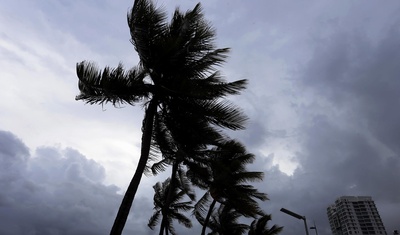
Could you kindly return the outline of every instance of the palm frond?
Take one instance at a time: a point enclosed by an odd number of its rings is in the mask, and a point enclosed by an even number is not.
[[[153,175],[156,175],[160,173],[165,171],[166,169],[170,164],[170,159],[163,159],[160,161],[155,163],[154,162],[150,168]]]
[[[269,230],[267,234],[264,235],[274,235],[278,234],[282,231],[284,227],[283,226],[273,225]]]
[[[148,223],[148,227],[152,229],[154,229],[157,224],[159,223],[160,219],[161,213],[160,211],[156,211],[150,218]]]
[[[192,202],[193,201],[189,201],[185,202],[181,202],[173,203],[174,210],[181,211],[188,211],[192,209],[193,209]]]
[[[222,48],[220,49],[216,49],[212,51],[208,51],[201,55],[197,55],[193,58],[189,59],[187,66],[182,69],[181,72],[190,78],[200,80],[212,80],[206,77],[211,76],[209,77],[213,78],[219,75],[219,73],[215,73],[218,67],[222,65],[226,60],[228,56],[227,55],[231,49],[227,48]],[[240,81],[245,83],[245,80]],[[217,82],[213,85],[218,84]],[[242,86],[244,85],[246,84],[242,84]]]
[[[154,145],[156,145],[162,154],[164,158],[167,156],[172,156],[176,154],[177,148],[176,144],[169,128],[167,125],[166,120],[168,117],[164,110],[160,110],[156,115],[155,120],[155,125],[153,133]]]
[[[283,229],[284,228],[277,225],[274,225],[270,228],[268,228],[268,222],[271,221],[271,216],[270,214],[266,214],[260,218],[256,219],[251,223],[249,233],[248,231],[248,235],[275,235],[280,233]]]
[[[85,100],[88,104],[93,104],[97,103],[101,104],[106,103],[111,103],[114,105],[126,103],[132,105],[136,102],[149,97],[149,93],[151,89],[150,85],[144,83],[145,73],[141,68],[134,68],[126,72],[121,63],[115,68],[107,67],[101,72],[94,63],[85,61],[77,63],[76,69],[79,80],[78,86],[80,91],[80,95],[76,96],[76,100]]]
[[[191,220],[186,216],[180,213],[177,213],[173,215],[174,219],[176,219],[178,222],[179,223],[183,225],[188,228],[191,228],[192,226]]]
[[[194,115],[201,115],[207,122],[220,127],[227,128],[234,130],[243,129],[246,121],[248,119],[244,113],[234,105],[227,101],[206,101],[202,100],[190,101],[180,100],[182,101],[178,102],[183,110],[184,109]]]
[[[171,234],[172,235],[177,235],[175,229],[173,225],[173,222],[171,218],[168,218],[167,221],[167,229]]]
[[[173,196],[174,196],[171,201],[171,205],[180,205],[189,204],[192,202],[180,202],[186,195],[184,191],[180,190],[180,188],[179,187],[175,187],[173,190]],[[182,203],[184,204],[181,204]]]
[[[207,215],[208,209],[208,203],[209,205],[211,200],[210,193],[208,192],[206,192],[195,205],[194,208],[193,213],[198,221],[203,225],[204,220],[206,215]]]
[[[195,68],[190,64],[198,61],[211,51],[213,51],[215,47],[213,43],[215,38],[215,30],[211,27],[209,23],[205,21],[200,4],[197,4],[193,10],[188,10],[185,15],[177,9],[172,18],[169,27],[169,36],[174,45],[169,45],[175,49],[175,51],[172,58],[169,58],[173,61],[179,62],[184,66],[180,68],[179,67],[173,68],[178,70],[179,74],[190,74]],[[217,58],[213,62],[218,63]],[[184,69],[186,68],[194,68],[192,69]]]
[[[247,80],[240,80],[232,82],[227,82],[223,80],[218,72],[215,72],[207,77],[203,77],[197,78],[192,75],[188,75],[182,76],[182,74],[173,76],[178,79],[162,86],[163,92],[171,96],[178,97],[194,99],[213,100],[225,97],[229,95],[234,95],[239,94],[242,90],[246,88]]]
[[[187,172],[187,176],[191,183],[195,186],[200,188],[201,189],[208,189],[209,185],[210,185],[211,179],[210,167],[206,166],[206,167],[201,165],[196,162],[195,163],[189,162],[185,162],[185,163],[188,168]]]
[[[262,172],[249,172],[245,171],[247,172],[239,172],[237,173],[233,176],[235,181],[239,183],[253,182],[262,181],[264,176],[264,173]]]
[[[147,162],[143,173],[147,176],[151,176],[154,175],[153,168],[153,166],[154,162],[158,162],[163,160],[158,160],[162,158],[162,155],[157,147],[157,145],[153,143],[153,139],[152,141],[152,144],[150,145],[150,149]]]
[[[267,194],[260,192],[255,188],[251,185],[237,185],[233,188],[230,189],[232,189],[231,193],[235,193],[239,195],[241,194],[243,195],[247,195],[248,198],[255,198],[262,201],[268,200]]]
[[[191,184],[186,175],[186,173],[183,169],[182,171],[182,167],[179,167],[178,169],[177,176],[178,180],[179,178],[179,188],[193,201],[197,200],[196,199],[196,195],[191,186]]]
[[[247,224],[242,224],[238,221],[241,216],[241,214],[239,213],[233,208],[228,205],[220,205],[220,206],[217,211],[213,214],[209,222],[209,226],[213,232],[212,234],[220,234],[241,235],[250,228]]]
[[[165,21],[167,17],[165,11],[161,9],[156,7],[151,1],[145,0],[135,0],[134,7],[129,11],[127,19],[130,30],[131,37],[131,41],[139,55],[141,63],[145,68],[150,68],[153,66],[157,51],[155,47],[157,41],[164,37],[165,33],[167,29],[167,25]]]

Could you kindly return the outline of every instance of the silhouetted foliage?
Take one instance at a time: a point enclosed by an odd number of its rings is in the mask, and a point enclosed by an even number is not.
[[[155,7],[150,0],[136,0],[132,9],[128,15],[128,23],[132,37],[131,41],[139,55],[140,61],[139,65],[126,72],[121,64],[114,68],[107,67],[101,71],[92,63],[85,61],[77,64],[80,94],[75,98],[91,104],[98,104],[111,103],[115,105],[126,103],[133,105],[139,102],[145,104],[146,110],[142,128],[143,132],[141,154],[137,169],[124,197],[117,215],[111,234],[121,234],[143,173],[148,162],[152,141],[155,119],[159,115],[168,115],[181,110],[202,117],[210,125],[233,129],[241,129],[246,118],[238,109],[228,102],[220,99],[227,95],[236,94],[245,87],[246,80],[241,80],[229,83],[225,82],[216,71],[216,66],[220,65],[225,60],[228,48],[216,49],[213,42],[215,36],[214,31],[204,19],[199,3],[193,10],[183,13],[176,10],[170,23],[166,22],[166,13]]]
[[[195,213],[196,217],[203,226],[202,234],[205,235],[205,228],[209,225],[207,224],[217,202],[227,206],[242,216],[255,218],[259,215],[264,214],[260,208],[256,199],[263,201],[267,199],[266,194],[260,192],[252,186],[246,183],[263,180],[263,172],[250,172],[246,170],[246,165],[250,163],[254,160],[254,155],[247,153],[243,145],[236,141],[231,140],[219,144],[219,146],[214,148],[210,151],[209,165],[211,181],[207,182],[208,191],[203,196],[195,205]]]
[[[155,212],[148,224],[153,229],[161,220],[160,233],[175,233],[173,225],[174,219],[190,228],[191,222],[183,212],[192,208],[191,204],[195,199],[193,186],[205,191],[205,195],[196,204],[193,209],[197,219],[204,226],[203,235],[206,227],[217,228],[219,232],[224,231],[228,218],[237,219],[242,216],[255,218],[263,214],[256,200],[267,200],[266,195],[246,183],[262,179],[263,174],[259,172],[246,172],[245,165],[253,161],[254,156],[246,152],[244,146],[223,134],[224,129],[238,130],[243,128],[247,117],[234,105],[226,100],[226,96],[239,94],[247,84],[246,79],[227,83],[216,69],[225,61],[229,48],[218,49],[214,44],[215,31],[204,18],[200,4],[184,13],[177,9],[168,23],[166,13],[154,5],[151,0],[135,0],[133,7],[128,13],[128,22],[132,43],[139,56],[139,64],[127,71],[121,63],[116,68],[107,67],[101,70],[92,62],[84,61],[76,65],[80,94],[75,98],[90,104],[102,104],[110,103],[116,106],[123,104],[135,105],[141,103],[145,109],[142,130],[141,152],[137,168],[125,194],[110,233],[121,235],[143,174],[147,173],[157,174],[168,167],[172,167],[170,180],[155,185],[154,206]],[[190,201],[181,202],[184,197]],[[215,211],[216,204],[219,209]]]
[[[242,235],[248,230],[249,226],[245,224],[243,224],[238,221],[242,215],[234,209],[228,205],[221,204],[220,208],[216,212],[212,214],[208,225],[211,229],[210,235]]]
[[[164,233],[164,229],[167,234],[169,232],[174,235],[176,234],[173,224],[173,220],[176,220],[180,223],[189,228],[193,226],[192,225],[191,220],[185,215],[181,213],[193,209],[192,201],[188,201],[182,202],[181,200],[185,198],[186,192],[181,190],[177,187],[171,189],[170,179],[168,178],[165,182],[157,184],[153,186],[155,192],[154,199],[154,207],[155,211],[151,218],[150,218],[148,226],[153,229],[161,219],[160,234],[161,235]]]
[[[251,223],[248,235],[275,235],[280,233],[283,229],[284,228],[276,225],[274,225],[270,228],[269,229],[267,224],[270,220],[271,222],[271,215],[267,214],[258,219],[256,219]]]

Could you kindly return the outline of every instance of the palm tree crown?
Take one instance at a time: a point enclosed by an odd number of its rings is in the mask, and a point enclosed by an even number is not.
[[[209,182],[205,182],[208,186],[208,190],[200,200],[195,204],[195,213],[196,217],[203,226],[202,234],[204,235],[206,227],[216,205],[218,203],[232,209],[237,213],[246,217],[256,217],[264,214],[258,204],[257,200],[267,200],[266,194],[260,192],[252,186],[246,183],[263,180],[263,172],[257,172],[247,171],[246,165],[254,160],[254,155],[247,153],[243,145],[236,141],[230,140],[221,143],[210,151],[209,166],[210,171]]]
[[[173,224],[173,219],[177,220],[180,223],[189,228],[193,226],[189,218],[181,213],[192,209],[192,201],[188,201],[182,202],[181,200],[185,198],[186,192],[182,190],[177,187],[173,188],[170,187],[170,179],[168,178],[164,183],[158,183],[153,187],[155,192],[154,197],[154,207],[155,211],[152,217],[150,218],[148,226],[153,229],[161,218],[162,224],[160,234],[163,234],[164,229],[168,235],[168,231],[169,232],[174,235],[176,234]],[[170,192],[172,195],[172,199],[167,203],[169,196]]]

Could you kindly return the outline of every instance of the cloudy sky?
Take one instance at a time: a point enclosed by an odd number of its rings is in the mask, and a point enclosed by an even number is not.
[[[241,96],[231,97],[250,117],[246,130],[231,134],[258,157],[252,168],[265,172],[265,180],[256,186],[269,195],[270,200],[261,206],[272,215],[274,223],[284,226],[283,235],[304,233],[303,222],[278,211],[283,207],[306,216],[309,222],[315,221],[320,235],[331,234],[325,210],[338,197],[344,195],[366,195],[374,198],[388,233],[400,227],[400,1],[365,1],[270,1],[208,0],[202,2],[206,17],[216,27],[219,47],[232,47],[232,52],[228,61],[221,69],[227,80],[249,79],[250,84]],[[0,0],[0,186],[0,234],[108,234],[123,193],[135,169],[139,154],[143,110],[141,106],[115,108],[110,105],[92,106],[74,100],[78,92],[75,64],[83,60],[96,61],[101,68],[106,65],[115,66],[121,61],[128,67],[138,64],[138,57],[129,41],[126,13],[132,4],[131,0],[46,1],[42,0]],[[145,226],[152,211],[152,185],[161,178],[149,177],[143,179],[134,208],[134,212],[127,223],[125,234],[155,234]],[[157,4],[162,6],[171,13],[177,5],[184,10],[194,7],[196,0],[158,0]],[[193,234],[193,231],[182,230],[181,234]]]

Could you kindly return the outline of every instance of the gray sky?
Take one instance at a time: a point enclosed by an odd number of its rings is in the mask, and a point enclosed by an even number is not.
[[[306,216],[310,224],[314,220],[321,235],[330,234],[325,208],[341,195],[360,195],[373,196],[388,233],[400,228],[400,68],[400,1],[314,1],[266,1],[210,0],[202,2],[206,18],[216,27],[218,47],[232,47],[232,52],[228,61],[220,70],[229,81],[247,78],[251,84],[241,96],[229,97],[251,117],[246,130],[232,133],[232,137],[239,138],[258,158],[251,168],[265,172],[265,180],[256,186],[269,195],[270,201],[263,203],[263,208],[272,215],[274,223],[284,226],[283,235],[305,233],[302,222],[278,211],[282,207]],[[86,105],[74,99],[78,92],[75,64],[83,60],[96,61],[101,68],[106,65],[115,66],[121,61],[128,67],[138,64],[138,56],[130,43],[126,15],[133,1],[89,1],[0,0],[0,85],[3,89],[0,95],[0,234],[108,234],[123,192],[133,174],[139,154],[143,110],[141,106],[116,108],[108,104],[103,107]],[[163,177],[143,178],[138,197],[134,204],[134,213],[128,221],[125,234],[153,234],[146,226],[152,207],[152,185]],[[183,10],[194,7],[197,1],[159,0],[156,4],[161,5],[171,14],[177,5]],[[182,234],[193,234],[193,231],[183,230]]]

